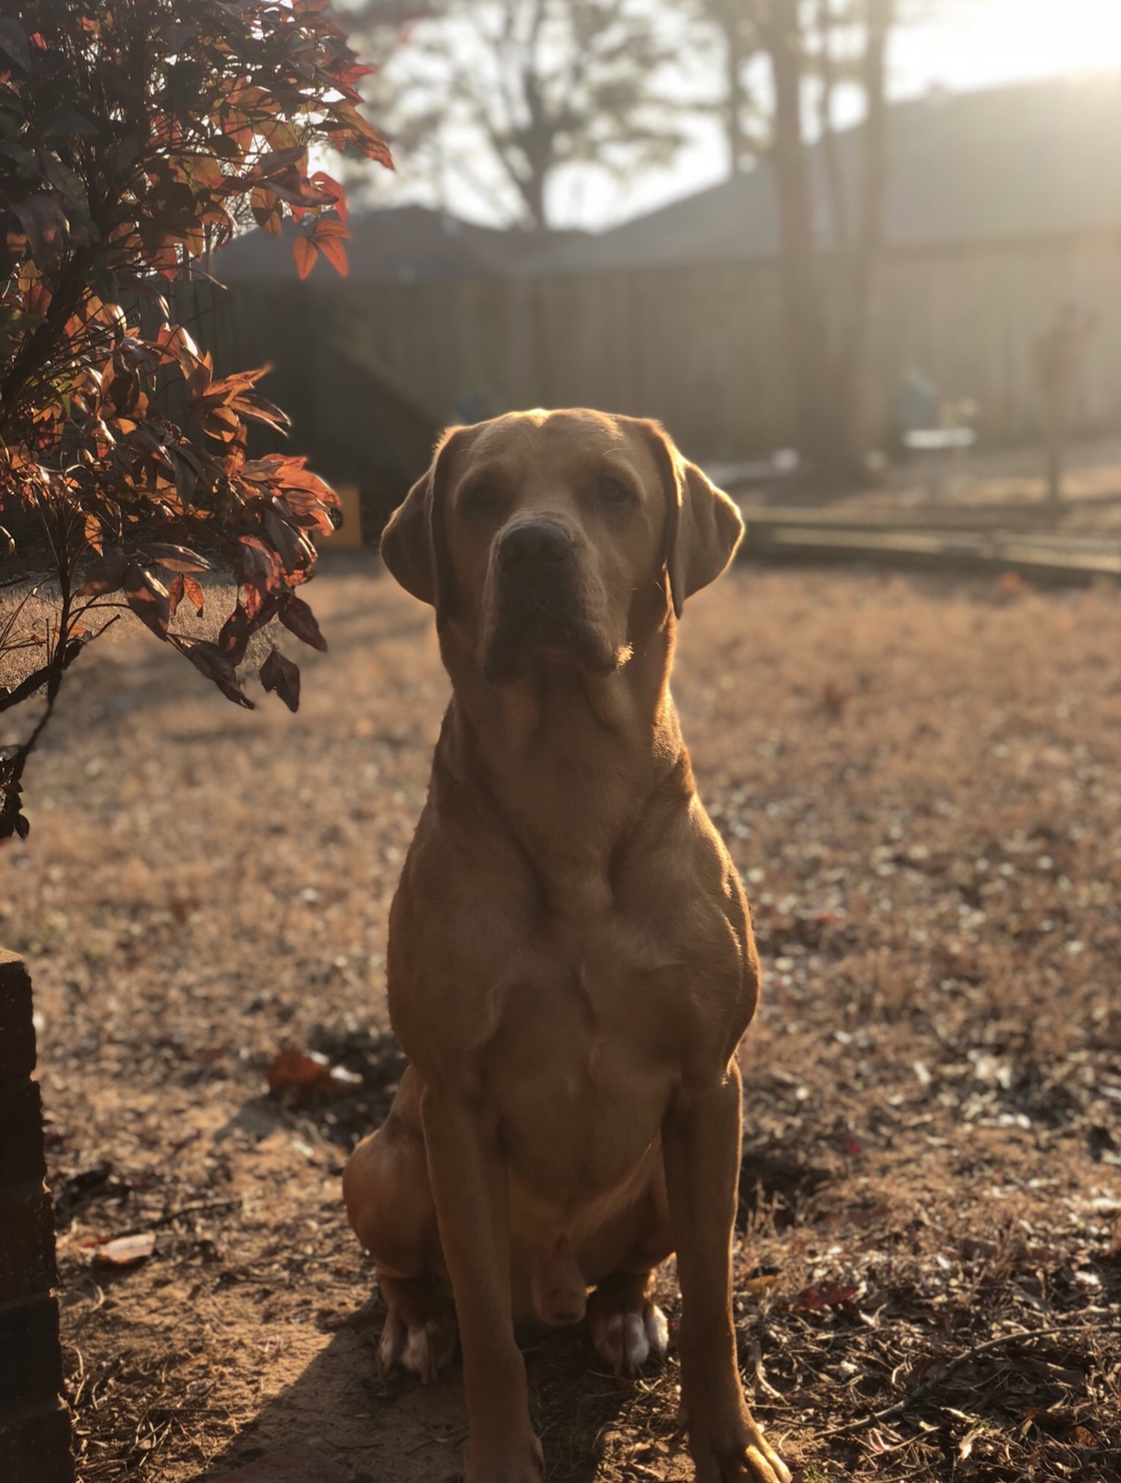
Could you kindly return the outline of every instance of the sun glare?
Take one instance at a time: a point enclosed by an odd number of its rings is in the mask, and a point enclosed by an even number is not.
[[[958,90],[1035,77],[1121,68],[1121,0],[1004,0],[952,0],[932,23],[899,34],[895,53],[897,90],[908,91],[936,81]]]

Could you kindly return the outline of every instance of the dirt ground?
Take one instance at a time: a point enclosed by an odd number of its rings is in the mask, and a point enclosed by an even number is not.
[[[1121,1445],[1121,596],[1113,589],[1037,593],[1019,583],[742,567],[686,611],[674,685],[703,794],[748,883],[766,972],[765,1005],[745,1044],[746,1118],[736,1297],[742,1366],[757,1414],[805,1483],[843,1479],[1119,1483]],[[64,1349],[82,1481],[239,1479],[241,1483],[444,1483],[461,1472],[464,1420],[458,1372],[429,1389],[383,1382],[374,1363],[380,1312],[341,1207],[338,1177],[349,1147],[382,1116],[402,1066],[388,1035],[383,972],[387,908],[423,793],[446,688],[426,611],[377,573],[372,558],[336,556],[309,593],[332,649],[304,655],[304,704],[295,718],[266,696],[252,715],[225,704],[191,668],[144,636],[107,640],[76,666],[60,716],[26,780],[31,839],[0,854],[0,941],[28,956],[36,988],[50,1167],[58,1211]],[[601,1373],[577,1331],[525,1337],[534,1411],[553,1481],[689,1478],[676,1420],[676,1357],[632,1384]],[[305,1106],[267,1088],[269,1068],[286,1045],[318,1051],[348,1074]],[[123,1234],[155,1237],[148,1260],[114,1268],[100,1242]]]

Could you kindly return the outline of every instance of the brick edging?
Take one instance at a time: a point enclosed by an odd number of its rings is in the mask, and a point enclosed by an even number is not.
[[[40,1088],[31,1078],[36,1059],[31,980],[20,958],[0,949],[0,1477],[7,1483],[73,1483],[69,1414],[61,1398],[62,1376],[58,1304],[53,1290],[57,1282],[52,1203],[45,1182]]]

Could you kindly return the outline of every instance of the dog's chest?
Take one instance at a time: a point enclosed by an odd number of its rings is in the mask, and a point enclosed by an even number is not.
[[[619,1184],[636,1167],[657,1137],[667,1107],[682,1074],[683,1047],[691,1043],[694,1012],[685,970],[678,965],[637,964],[620,951],[588,954],[583,960],[532,957],[500,987],[496,1031],[481,1059],[484,1094],[493,1107],[515,1172],[540,1193],[580,1201]]]

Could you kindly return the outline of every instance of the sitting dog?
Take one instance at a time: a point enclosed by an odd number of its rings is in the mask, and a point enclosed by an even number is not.
[[[789,1483],[791,1474],[752,1420],[739,1379],[731,1304],[731,1243],[741,1145],[741,1085],[735,1051],[756,1007],[759,973],[747,905],[733,864],[699,800],[668,685],[676,623],[686,599],[724,571],[743,531],[737,508],[648,421],[573,410],[523,412],[451,431],[385,531],[380,550],[388,570],[411,594],[432,605],[453,692],[434,757],[430,790],[391,910],[387,984],[392,1025],[410,1063],[384,1126],[357,1146],[343,1176],[350,1224],[372,1257],[387,1311],[380,1359],[431,1380],[461,1343],[469,1424],[467,1483],[537,1483],[543,1456],[528,1415],[525,1367],[513,1334],[516,1321],[572,1324],[587,1314],[595,1350],[626,1376],[667,1348],[667,1321],[650,1298],[652,1269],[675,1251],[683,1304],[677,1345],[690,1449],[700,1483]]]

